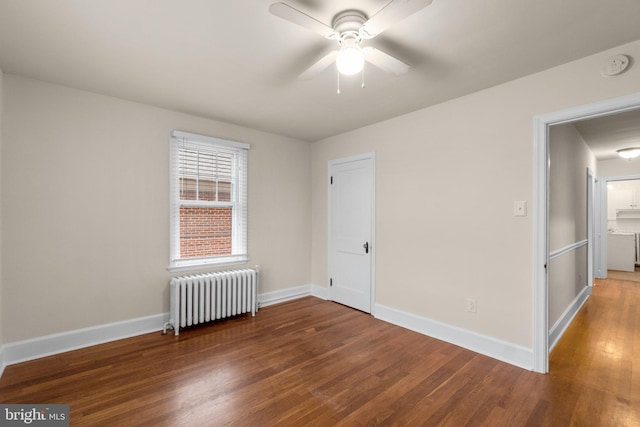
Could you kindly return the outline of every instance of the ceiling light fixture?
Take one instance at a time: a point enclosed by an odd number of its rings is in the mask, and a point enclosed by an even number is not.
[[[640,156],[640,148],[636,147],[633,147],[629,148],[621,149],[617,150],[617,152],[620,157],[627,159],[632,159],[637,157]]]
[[[364,64],[364,54],[360,46],[361,39],[360,41],[357,36],[351,35],[346,35],[340,42],[341,46],[336,58],[336,65],[339,72],[344,75],[353,75],[362,71]]]

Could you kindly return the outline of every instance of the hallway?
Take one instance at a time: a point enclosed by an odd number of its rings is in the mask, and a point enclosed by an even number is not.
[[[627,281],[640,282],[640,267],[636,266],[634,272],[630,272],[613,270],[608,270],[608,279]]]
[[[555,385],[565,383],[572,388],[572,393],[566,394],[559,390],[558,399],[573,397],[564,404],[574,407],[576,413],[591,413],[595,419],[611,419],[611,426],[640,426],[640,310],[637,305],[640,300],[640,282],[611,279],[596,279],[592,295],[578,314],[550,356],[550,375],[559,380]]]

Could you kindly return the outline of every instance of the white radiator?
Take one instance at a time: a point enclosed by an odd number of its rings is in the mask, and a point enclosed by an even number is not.
[[[170,280],[170,319],[164,326],[163,334],[169,328],[174,329],[175,336],[179,334],[179,329],[186,327],[250,312],[254,317],[258,307],[257,299],[259,266],[254,269],[242,269],[175,277]]]
[[[635,251],[636,249],[635,263],[636,265],[640,265],[640,233],[635,233]]]

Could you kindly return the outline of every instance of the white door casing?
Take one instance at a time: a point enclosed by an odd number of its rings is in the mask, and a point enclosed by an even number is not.
[[[329,299],[368,313],[372,313],[373,287],[373,264],[375,246],[374,241],[375,181],[375,157],[373,152],[357,156],[329,161],[328,261],[329,289]]]
[[[575,107],[534,117],[534,196],[535,200],[534,217],[534,311],[533,371],[543,373],[548,373],[549,340],[548,333],[548,276],[547,267],[549,260],[549,252],[548,243],[549,239],[548,220],[548,197],[549,193],[548,182],[549,126],[620,113],[640,108],[640,92],[612,99]],[[601,250],[606,248],[606,243],[602,240]]]
[[[597,178],[594,171],[587,167],[587,257],[588,261],[587,282],[587,286],[592,287],[596,269],[595,264],[594,250],[599,247],[596,237],[595,228],[595,187],[597,180]]]
[[[607,278],[608,274],[607,266],[608,264],[608,258],[607,254],[608,248],[608,198],[608,191],[609,183],[613,183],[619,181],[640,180],[640,175],[623,175],[617,176],[600,177],[598,182],[600,183],[598,196],[600,200],[600,206],[599,211],[601,220],[596,223],[596,231],[599,237],[599,247],[596,251],[595,256],[597,261],[598,278]]]

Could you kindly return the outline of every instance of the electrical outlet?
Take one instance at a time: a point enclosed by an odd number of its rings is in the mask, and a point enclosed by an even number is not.
[[[477,311],[477,309],[476,300],[472,298],[467,298],[466,303],[466,307],[468,312],[476,313]]]

